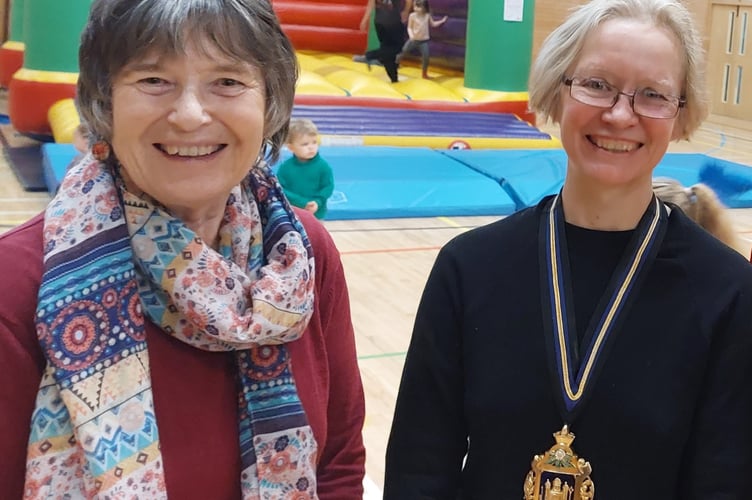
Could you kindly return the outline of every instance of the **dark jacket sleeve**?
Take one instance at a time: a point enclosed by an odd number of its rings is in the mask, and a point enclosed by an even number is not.
[[[37,217],[28,223],[0,236],[0,273],[2,285],[0,289],[0,416],[2,422],[0,432],[0,497],[11,499],[23,497],[26,458],[31,418],[44,364],[43,356],[36,337],[34,322],[38,289],[42,266],[41,249],[41,218]]]
[[[326,345],[327,367],[329,374],[329,389],[327,409],[327,441],[321,450],[317,475],[318,495],[321,500],[349,500],[363,497],[363,480],[365,473],[365,451],[362,435],[365,413],[365,401],[360,372],[358,366],[348,292],[343,269],[338,250],[327,231],[311,214],[298,211],[299,217],[304,220],[311,239],[315,243],[314,250],[316,258],[317,289],[322,329]]]
[[[460,277],[450,251],[445,247],[439,254],[424,290],[418,310],[399,390],[386,456],[384,500],[441,499],[456,499],[460,490],[462,462],[467,450],[467,434],[463,413],[463,375],[461,329]]]
[[[749,475],[752,470],[752,368],[752,280],[749,273],[745,273],[746,285],[739,290],[729,292],[735,295],[714,328],[704,380],[693,419],[692,431],[678,482],[680,491],[677,498],[693,500],[727,500],[749,497]],[[728,283],[738,282],[738,277],[729,276]]]

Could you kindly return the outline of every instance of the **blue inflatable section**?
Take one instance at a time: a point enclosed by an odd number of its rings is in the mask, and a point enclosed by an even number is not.
[[[557,192],[562,186],[566,170],[566,158],[562,150],[434,150],[427,148],[321,146],[320,153],[334,169],[335,191],[329,202],[328,220],[342,220],[403,217],[506,215],[535,204],[543,197]],[[724,204],[732,208],[752,208],[752,167],[699,154],[668,153],[655,169],[654,175],[674,178],[688,186],[702,181],[714,188]],[[55,192],[69,163],[77,153],[72,145],[49,143],[42,146],[44,173],[50,192]],[[281,159],[289,157],[289,152],[284,150]]]

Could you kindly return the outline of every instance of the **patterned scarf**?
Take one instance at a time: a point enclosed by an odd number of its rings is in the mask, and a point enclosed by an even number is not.
[[[139,498],[162,499],[167,497],[151,383],[145,329],[145,315],[166,333],[203,351],[235,351],[239,377],[239,429],[242,471],[239,479],[244,499],[316,498],[316,444],[297,394],[285,343],[301,336],[313,311],[314,269],[309,239],[282,194],[279,183],[262,161],[229,196],[217,252],[154,201],[127,192],[115,166],[104,164],[89,155],[68,173],[46,212],[44,231],[44,272],[39,293],[36,324],[39,340],[47,360],[34,411],[27,459],[26,498]]]

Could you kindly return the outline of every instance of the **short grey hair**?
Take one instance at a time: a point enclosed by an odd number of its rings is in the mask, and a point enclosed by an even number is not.
[[[127,64],[153,50],[166,55],[181,55],[192,41],[202,39],[210,40],[224,54],[232,58],[252,64],[260,69],[265,85],[265,123],[264,138],[270,142],[270,151],[265,152],[272,161],[276,160],[287,135],[298,72],[298,67],[294,49],[282,30],[269,0],[94,0],[87,23],[82,34],[79,56],[78,104],[81,116],[95,138],[111,142],[113,125],[112,102],[112,83]]]
[[[687,102],[678,115],[679,137],[687,140],[707,116],[708,107],[704,74],[704,53],[701,39],[690,13],[679,0],[592,0],[574,10],[567,19],[546,38],[531,69],[529,84],[529,108],[547,120],[556,121],[560,108],[561,86],[567,72],[578,60],[587,37],[606,21],[616,19],[627,19],[645,22],[674,34],[683,53],[682,67],[685,73],[681,93]]]

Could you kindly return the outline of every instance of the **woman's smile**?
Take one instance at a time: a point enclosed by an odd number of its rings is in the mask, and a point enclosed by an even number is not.
[[[228,145],[224,144],[204,145],[175,145],[155,144],[156,147],[162,152],[171,157],[190,158],[203,158],[212,156],[222,150]]]
[[[643,143],[638,142],[606,138],[595,135],[586,135],[587,140],[596,147],[611,153],[615,153],[619,154],[632,152],[642,147]]]

